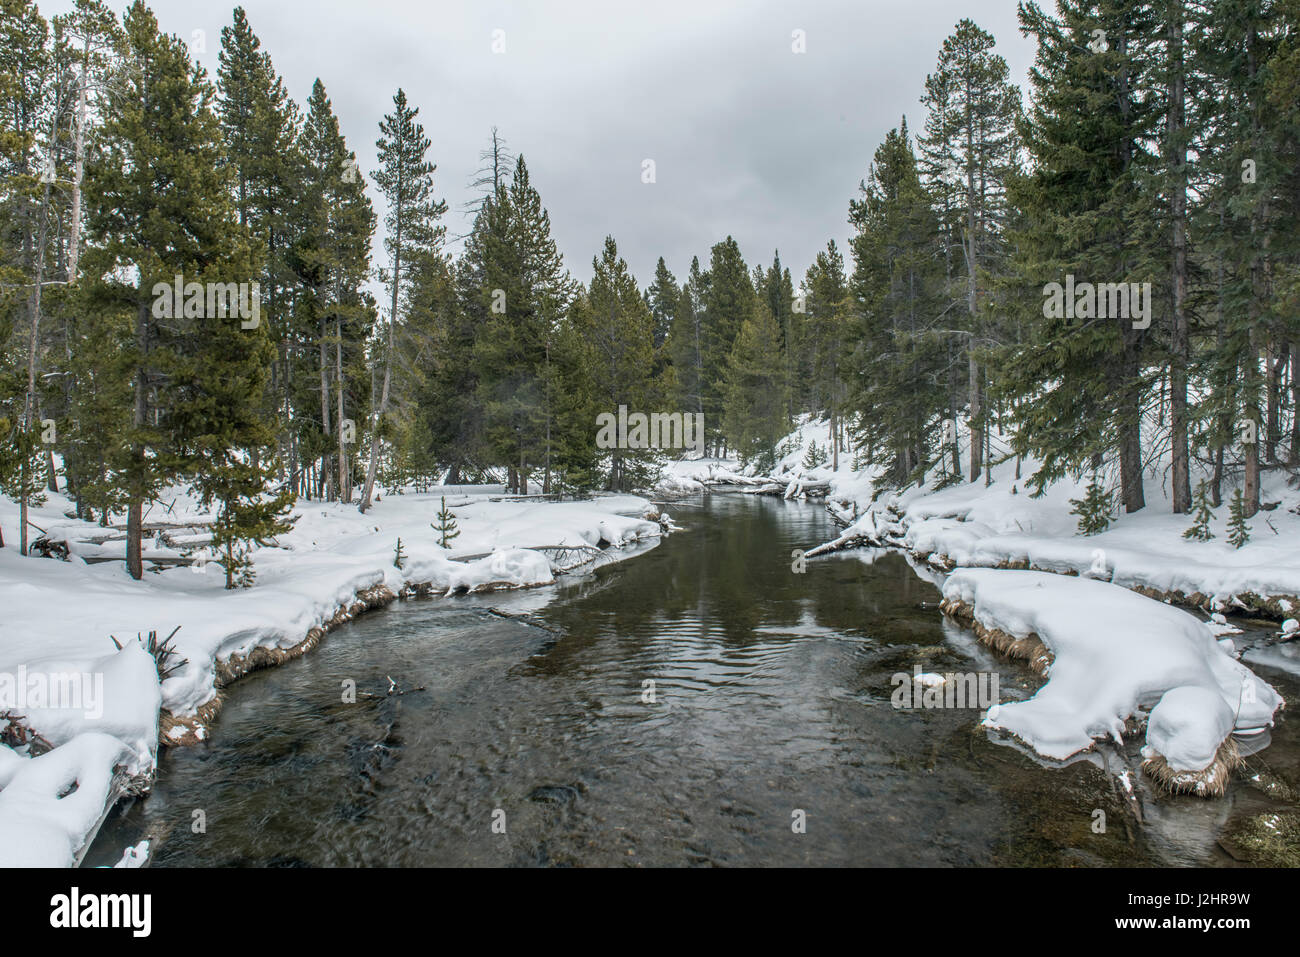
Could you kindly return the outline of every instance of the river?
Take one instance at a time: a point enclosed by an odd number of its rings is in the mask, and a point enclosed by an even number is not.
[[[151,797],[123,805],[105,825],[86,863],[112,864],[127,845],[151,835],[154,866],[288,866],[1231,865],[1215,840],[1232,816],[1256,812],[1269,801],[1238,780],[1222,800],[1161,796],[1142,786],[1142,823],[1126,810],[1113,779],[1099,765],[1137,767],[1140,737],[1121,753],[1112,747],[1064,767],[1049,766],[980,728],[978,708],[896,710],[891,677],[900,672],[996,672],[1003,700],[1031,695],[1041,680],[1019,664],[999,659],[937,611],[938,590],[897,553],[845,553],[808,562],[799,574],[790,554],[837,534],[822,506],[737,495],[712,495],[670,508],[682,529],[644,553],[537,590],[395,603],[335,630],[308,656],[243,679],[230,688],[207,745],[165,751]],[[1295,779],[1300,757],[1295,734],[1282,722],[1263,756]],[[1300,692],[1293,676],[1260,668],[1290,700]],[[349,681],[359,690],[355,704],[342,700]]]

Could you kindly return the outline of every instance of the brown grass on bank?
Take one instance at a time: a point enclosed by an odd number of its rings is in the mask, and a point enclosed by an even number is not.
[[[1006,657],[1025,661],[1029,667],[1041,676],[1045,676],[1054,658],[1051,652],[1037,634],[1032,633],[1023,637],[1018,637],[1001,630],[988,628],[975,620],[974,607],[957,600],[944,599],[940,607],[945,614],[974,631],[980,641]]]
[[[1225,793],[1233,772],[1244,764],[1234,739],[1230,736],[1221,743],[1211,764],[1200,771],[1177,771],[1170,766],[1164,756],[1157,754],[1143,761],[1142,769],[1145,774],[1170,793],[1181,793],[1204,797],[1220,797]]]

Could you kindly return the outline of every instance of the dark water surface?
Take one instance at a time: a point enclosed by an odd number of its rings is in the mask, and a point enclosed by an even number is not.
[[[978,727],[979,709],[896,710],[889,701],[896,672],[998,672],[1003,700],[1031,695],[1039,682],[1027,669],[995,657],[937,612],[938,591],[896,553],[852,553],[810,561],[803,575],[792,572],[791,550],[832,538],[836,531],[821,506],[719,494],[670,508],[682,530],[640,556],[542,590],[396,603],[335,631],[303,658],[232,685],[207,745],[165,752],[152,796],[126,807],[105,826],[87,863],[113,863],[127,845],[152,835],[155,866],[308,865],[1033,865],[1233,864],[1215,841],[1232,817],[1256,813],[1275,803],[1241,780],[1218,802],[1154,795],[1136,773],[1144,821],[1138,822],[1101,766],[1137,768],[1139,740],[1063,767],[1048,767]],[[1283,720],[1259,759],[1284,778],[1300,780],[1300,742]],[[1291,700],[1300,687],[1286,672],[1255,666]],[[361,694],[356,704],[342,703],[342,683],[351,678]],[[496,616],[488,609],[533,616],[544,627]],[[1106,833],[1094,833],[1095,809],[1106,812]],[[390,676],[400,689],[425,689],[387,697]],[[203,811],[207,831],[195,834],[195,811]]]

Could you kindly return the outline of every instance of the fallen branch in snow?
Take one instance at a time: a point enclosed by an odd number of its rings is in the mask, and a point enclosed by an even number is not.
[[[35,757],[53,750],[53,745],[38,733],[18,722],[26,721],[26,716],[16,714],[11,711],[0,712],[0,722],[5,722],[0,728],[0,744],[13,748],[28,746],[30,756]]]

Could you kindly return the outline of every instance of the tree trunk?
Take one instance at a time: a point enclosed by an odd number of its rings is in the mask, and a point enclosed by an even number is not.
[[[1292,421],[1289,462],[1293,466],[1300,465],[1300,341],[1293,341],[1290,345],[1290,389],[1292,397]]]
[[[344,380],[342,364],[341,318],[336,317],[335,328],[336,345],[335,354],[335,384],[337,400],[336,407],[336,422],[338,437],[337,449],[338,467],[338,488],[340,502],[351,503],[351,486],[346,445],[344,439]]]
[[[87,102],[88,65],[90,40],[87,36],[81,65],[74,139],[74,169],[71,192],[70,232],[68,254],[68,279],[71,284],[76,281],[78,272],[82,197],[82,184],[84,176],[85,148],[85,133]]]
[[[149,305],[142,301],[137,308],[136,342],[139,357],[135,375],[133,426],[137,434],[134,438],[131,456],[134,474],[133,479],[134,487],[129,490],[127,518],[127,545],[126,552],[127,570],[132,578],[139,580],[143,577],[142,556],[142,520],[144,485],[144,472],[147,467],[144,448],[138,437],[138,431],[144,427],[147,417],[147,370],[146,359],[148,338]]]
[[[372,431],[367,475],[358,511],[364,513],[370,507],[377,467],[380,425],[386,412],[391,378],[391,350],[392,328],[390,323],[387,347],[385,351],[384,370],[379,407],[375,416]]]
[[[1187,230],[1186,213],[1187,193],[1186,146],[1183,141],[1185,88],[1183,38],[1184,23],[1183,0],[1171,0],[1168,33],[1171,65],[1168,114],[1169,166],[1172,183],[1171,211],[1173,235],[1172,289],[1173,301],[1170,382],[1170,393],[1172,460],[1172,506],[1174,513],[1184,514],[1192,510],[1187,402],[1187,365],[1189,358],[1188,325],[1186,310],[1187,276]]]
[[[1276,342],[1270,342],[1265,351],[1267,375],[1265,430],[1265,460],[1270,464],[1275,464],[1277,460],[1277,446],[1281,439],[1280,428],[1280,405],[1282,377],[1287,360],[1284,346],[1280,349]]]
[[[1121,494],[1126,513],[1133,513],[1142,509],[1145,505],[1142,473],[1141,420],[1138,345],[1132,329],[1125,331],[1124,355],[1122,368],[1123,382],[1123,401],[1120,428]]]
[[[978,364],[973,352],[968,353],[969,391],[970,418],[969,422],[970,436],[970,482],[974,483],[979,479],[982,466],[982,454],[983,442],[979,420],[982,413],[980,397]]]

